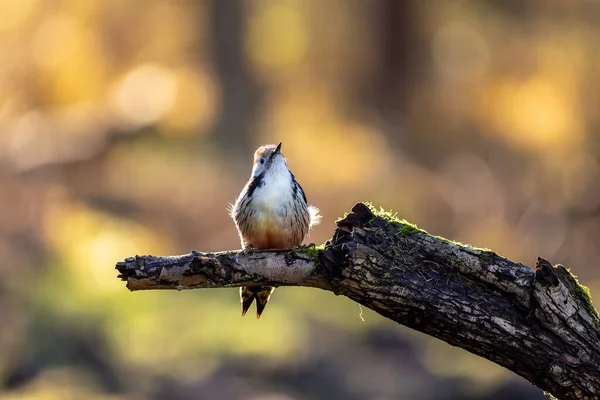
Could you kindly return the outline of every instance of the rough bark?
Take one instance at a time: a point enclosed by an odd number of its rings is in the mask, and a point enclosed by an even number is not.
[[[388,214],[377,213],[363,204],[357,204],[345,218],[337,222],[338,227],[333,237],[320,249],[310,248],[253,252],[192,253],[173,257],[135,256],[117,264],[120,275],[130,290],[159,289],[185,289],[209,287],[231,287],[257,284],[275,286],[304,286],[324,289],[349,298],[397,322],[460,347],[503,366],[527,379],[535,385],[561,399],[600,399],[600,321],[585,287],[581,287],[573,275],[561,265],[553,266],[546,260],[538,258],[535,271],[521,264],[513,262],[486,249],[479,249],[433,236],[404,221],[399,221]]]
[[[167,289],[182,290],[186,289],[248,286],[303,286],[331,290],[331,285],[323,274],[316,272],[315,259],[304,253],[291,250],[258,250],[247,253],[236,251],[230,251],[214,253],[202,253],[194,251],[185,255],[164,257],[146,256],[129,257],[123,262],[116,263],[120,273],[119,277],[127,281],[127,286],[130,290]]]

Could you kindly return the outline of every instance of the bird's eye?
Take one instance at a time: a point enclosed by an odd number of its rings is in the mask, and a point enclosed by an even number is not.
[[[260,160],[260,164],[264,164],[265,163],[265,159],[264,158],[260,158],[259,162]]]

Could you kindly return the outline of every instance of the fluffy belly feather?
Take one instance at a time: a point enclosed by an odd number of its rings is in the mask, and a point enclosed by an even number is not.
[[[256,213],[258,214],[248,230],[246,238],[247,244],[251,244],[255,249],[261,249],[290,248],[301,244],[302,239],[298,240],[295,235],[291,223],[282,215],[280,210],[274,210],[266,207]]]

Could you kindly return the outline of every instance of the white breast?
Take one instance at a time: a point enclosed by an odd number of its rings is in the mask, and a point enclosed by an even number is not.
[[[288,171],[284,173],[270,173],[265,176],[265,180],[262,186],[256,189],[253,202],[259,214],[263,214],[267,218],[278,218],[282,214],[282,209],[292,202],[293,198],[291,184],[291,179]]]

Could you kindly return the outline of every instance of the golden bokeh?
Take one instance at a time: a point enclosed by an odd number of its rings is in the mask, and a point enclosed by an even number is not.
[[[116,276],[115,263],[133,255],[164,255],[240,248],[239,238],[227,210],[249,177],[253,151],[261,144],[282,142],[289,166],[324,219],[307,240],[322,244],[332,236],[336,219],[363,200],[394,211],[432,233],[489,249],[530,266],[538,255],[570,267],[595,294],[600,286],[600,273],[590,260],[598,259],[600,181],[598,44],[600,30],[592,17],[600,12],[597,2],[540,1],[517,5],[510,2],[448,1],[434,5],[416,0],[371,2],[276,0],[146,1],[4,0],[0,2],[0,239],[0,305],[3,311],[0,356],[0,399],[77,399],[110,400],[219,398],[284,399],[325,398],[434,398],[443,392],[455,398],[543,398],[543,394],[507,370],[394,323],[344,297],[305,288],[278,288],[261,320],[241,316],[237,289],[129,292]]]

